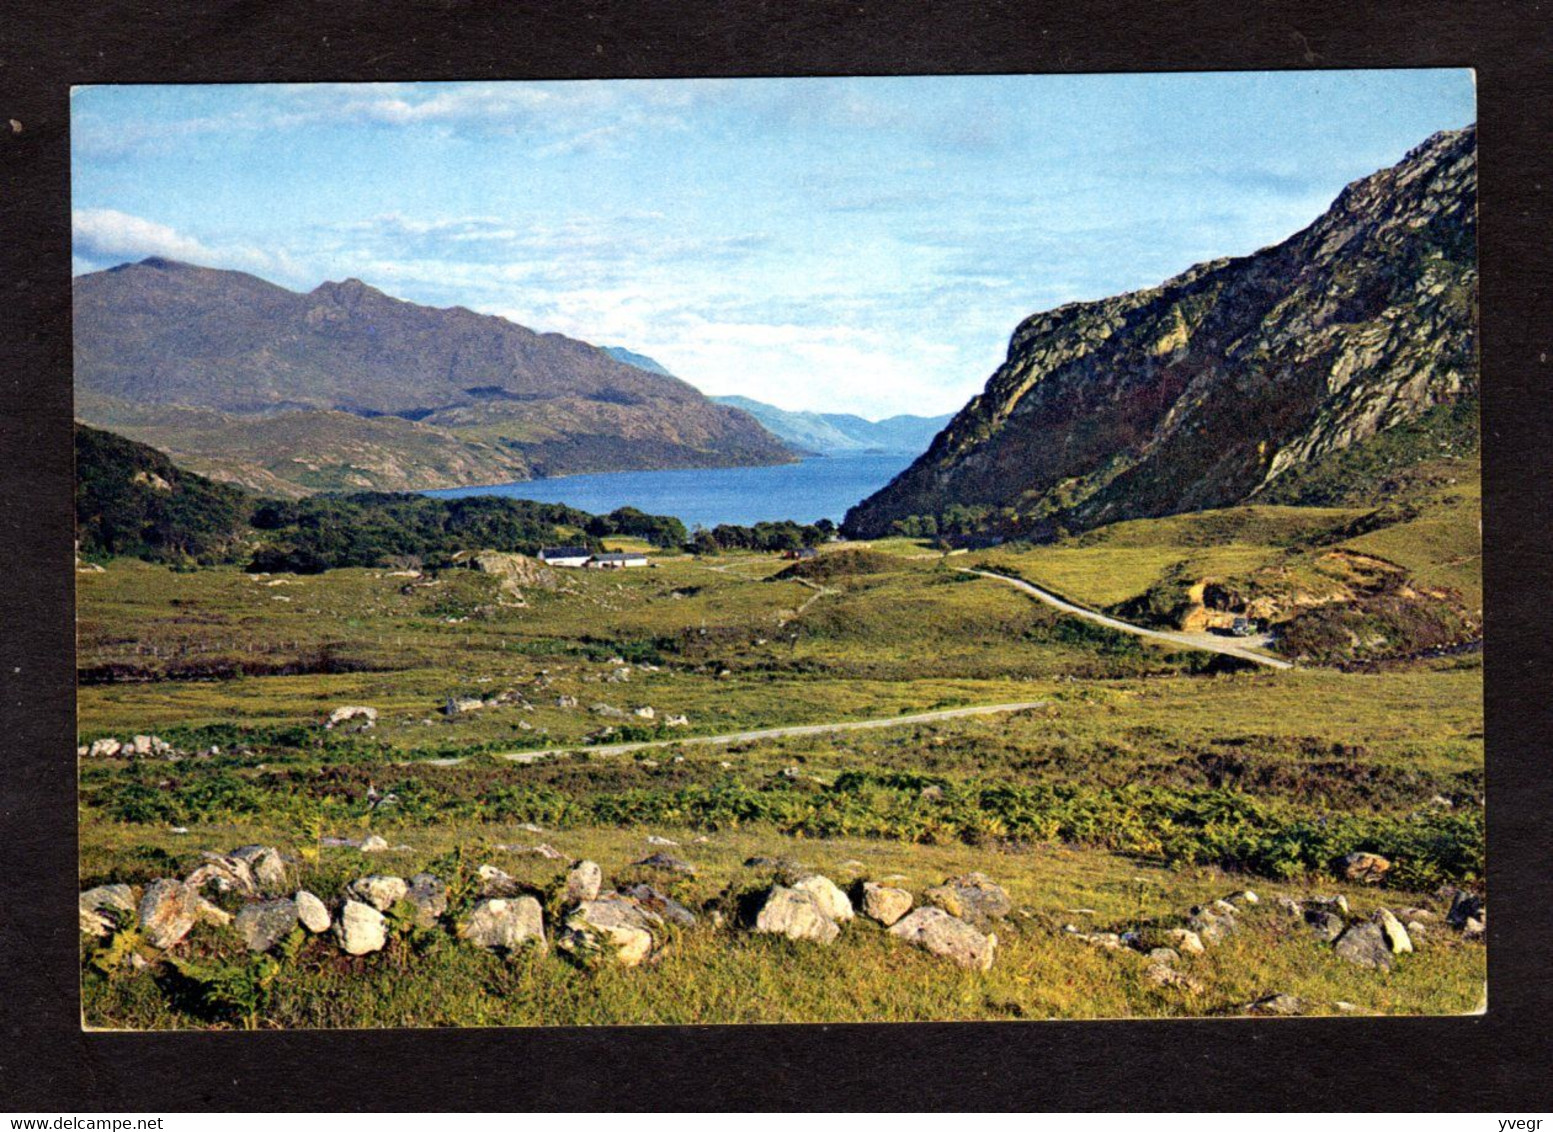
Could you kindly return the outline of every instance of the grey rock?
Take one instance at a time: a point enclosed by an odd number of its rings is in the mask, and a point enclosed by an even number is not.
[[[894,925],[911,910],[914,900],[911,893],[903,889],[881,885],[873,882],[866,882],[863,887],[862,904],[863,914],[887,927]]]
[[[328,909],[321,899],[307,890],[299,890],[294,897],[299,922],[310,932],[316,934],[324,932],[330,927],[331,919]]]
[[[486,897],[512,897],[521,894],[523,889],[522,883],[495,865],[483,864],[477,870],[477,874],[480,879],[480,895]]]
[[[827,878],[821,875],[813,875],[794,882],[791,887],[798,891],[808,893],[827,917],[840,925],[854,919],[854,911],[850,900],[842,890]]]
[[[1156,986],[1176,989],[1199,995],[1204,988],[1200,981],[1185,973],[1177,970],[1168,963],[1154,961],[1144,970],[1144,980]]]
[[[541,905],[534,897],[525,895],[511,899],[495,898],[481,900],[458,929],[458,937],[486,949],[511,953],[529,943],[543,950],[546,946]]]
[[[1303,902],[1303,906],[1306,911],[1315,910],[1333,912],[1346,917],[1350,912],[1350,907],[1346,897],[1340,894],[1334,897],[1318,896],[1309,897]]]
[[[622,890],[623,894],[636,902],[640,907],[667,922],[681,926],[690,926],[696,923],[696,916],[686,907],[650,885],[644,884],[637,884]]]
[[[1202,943],[1209,945],[1216,944],[1238,929],[1238,922],[1232,913],[1227,913],[1207,906],[1197,905],[1189,910],[1186,927],[1197,933]]]
[[[1296,996],[1284,993],[1272,993],[1257,999],[1245,1007],[1248,1013],[1277,1016],[1296,1016],[1304,1013],[1304,1003]]]
[[[413,921],[416,927],[433,928],[448,909],[447,885],[439,878],[427,873],[419,873],[411,878],[408,889],[404,898],[413,909]]]
[[[248,862],[233,856],[207,853],[205,863],[194,870],[184,882],[202,892],[212,886],[220,893],[235,892],[244,895],[256,895],[260,889]]]
[[[1004,918],[1012,911],[1012,903],[1006,891],[985,874],[974,872],[958,877],[950,878],[941,885],[927,890],[924,894],[925,901],[974,926],[985,927],[992,921]]]
[[[1146,957],[1155,963],[1172,964],[1179,962],[1182,958],[1174,949],[1163,947],[1150,948],[1146,953]]]
[[[567,872],[561,899],[567,904],[578,904],[598,899],[601,890],[603,877],[601,868],[597,863],[590,860],[582,860],[575,865]]]
[[[638,867],[650,868],[692,876],[696,874],[696,870],[694,866],[683,860],[662,852],[652,854],[633,863]]]
[[[1193,930],[1186,928],[1167,929],[1165,934],[1173,948],[1184,954],[1202,954],[1205,950],[1205,946],[1200,936]]]
[[[248,845],[232,850],[228,856],[247,865],[260,892],[277,892],[286,885],[288,871],[284,859],[278,850],[272,847],[256,845]]]
[[[1390,970],[1394,962],[1392,952],[1384,931],[1378,923],[1371,921],[1350,925],[1335,942],[1334,947],[1336,954],[1347,961],[1363,967]]]
[[[299,910],[294,900],[286,898],[246,904],[236,915],[235,926],[250,951],[266,952],[296,928],[299,921]]]
[[[342,905],[334,929],[336,938],[342,950],[351,955],[358,956],[382,950],[387,940],[386,920],[381,912],[371,905],[348,898]]]
[[[771,888],[756,916],[753,930],[759,933],[781,935],[794,940],[807,940],[828,945],[836,939],[840,930],[836,923],[826,915],[812,894],[777,884]]]
[[[1450,907],[1446,914],[1446,922],[1451,926],[1459,929],[1464,928],[1469,920],[1476,919],[1486,922],[1486,903],[1483,897],[1463,891],[1457,890],[1453,892]]]
[[[1344,932],[1345,922],[1342,917],[1332,912],[1314,909],[1305,912],[1304,919],[1318,938],[1326,942],[1334,941]]]
[[[202,896],[198,896],[196,902],[196,921],[210,924],[220,927],[232,924],[235,919],[232,915]]]
[[[346,895],[351,899],[369,905],[379,912],[384,912],[406,896],[409,886],[401,877],[375,874],[356,879],[346,886]]]
[[[355,729],[364,730],[374,727],[378,717],[378,710],[364,706],[345,706],[332,710],[326,722],[326,729],[333,729],[352,720],[356,720]]]
[[[130,922],[135,915],[137,909],[133,891],[130,886],[122,884],[97,886],[79,894],[79,920],[81,933],[93,936],[104,936],[111,933],[115,921]]]
[[[363,853],[388,851],[390,847],[388,842],[379,835],[369,835],[360,842],[359,849]]]
[[[888,929],[890,934],[967,969],[984,971],[990,969],[995,957],[997,938],[996,934],[984,934],[975,927],[949,914],[942,907],[919,907]]]
[[[557,938],[557,946],[577,958],[590,963],[609,958],[623,966],[636,966],[649,957],[656,943],[655,930],[663,921],[628,896],[613,893],[595,900],[585,901],[569,913]]]
[[[1390,910],[1383,908],[1374,913],[1374,921],[1380,925],[1391,951],[1395,954],[1413,953],[1413,944],[1408,932],[1404,926]]]
[[[139,910],[140,931],[150,945],[160,949],[168,948],[182,940],[194,926],[199,911],[197,890],[177,880],[161,878],[148,887],[140,903]]]

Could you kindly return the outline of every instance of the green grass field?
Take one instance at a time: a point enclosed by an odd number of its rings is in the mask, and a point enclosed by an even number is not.
[[[240,1017],[200,998],[163,967],[104,969],[99,950],[83,943],[85,1021],[102,1027],[473,1025],[1225,1015],[1272,990],[1300,995],[1311,1012],[1463,1013],[1481,997],[1485,951],[1442,928],[1388,974],[1354,968],[1276,915],[1271,896],[1345,891],[1360,912],[1382,903],[1439,906],[1440,885],[1482,883],[1482,658],[1463,656],[1345,672],[1323,667],[1254,672],[1066,617],[1004,585],[955,572],[970,561],[1004,566],[1088,605],[1118,606],[1183,570],[1246,571],[1344,541],[1468,593],[1477,565],[1465,538],[1473,487],[1460,483],[1399,523],[1344,540],[1357,509],[1266,506],[1122,525],[1054,546],[947,556],[901,538],[801,570],[771,554],[657,555],[646,570],[558,572],[556,588],[524,587],[521,599],[469,568],[416,577],[377,568],[266,577],[218,567],[181,572],[120,558],[79,576],[79,741],[152,732],[188,749],[220,746],[220,756],[174,762],[86,759],[80,773],[82,885],[186,875],[202,853],[257,841],[299,856],[299,882],[327,899],[358,874],[446,868],[457,850],[544,889],[562,865],[494,848],[544,841],[621,879],[661,835],[701,871],[673,892],[703,910],[761,878],[740,864],[750,855],[796,857],[841,882],[900,875],[914,892],[969,869],[990,873],[1016,900],[991,972],[968,975],[855,922],[832,949],[761,938],[709,921],[681,931],[661,961],[637,970],[585,970],[551,953],[500,960],[442,934],[397,937],[384,952],[354,960],[315,939],[279,967],[255,1012]],[[1233,942],[1184,963],[1199,990],[1153,986],[1140,954],[1098,950],[1064,937],[1062,925],[1119,930],[1248,885],[1267,898]],[[671,745],[676,740],[770,727],[892,717],[943,708],[1036,701],[1026,712],[721,745]],[[1339,882],[1334,862],[1356,849],[1387,854],[1396,866],[1382,891]],[[230,931],[202,926],[184,947],[190,956],[240,966],[242,947]],[[329,710],[357,703],[380,711],[378,726],[359,735],[324,730]],[[373,858],[319,841],[370,832],[410,849]],[[588,752],[588,745],[625,738],[669,744],[623,756]],[[509,700],[447,716],[448,696]],[[554,746],[581,749],[524,763],[501,756]],[[367,789],[396,794],[395,806],[371,809]]]

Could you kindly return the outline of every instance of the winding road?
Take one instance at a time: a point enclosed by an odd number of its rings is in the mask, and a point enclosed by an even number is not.
[[[1016,712],[1047,706],[1050,701],[1040,700],[1003,704],[971,706],[861,720],[797,725],[714,735],[595,745],[579,744],[505,753],[497,757],[519,763],[530,763],[552,756],[584,751],[592,755],[608,756],[669,747],[729,745],[737,743],[847,732],[935,722],[941,720]],[[1244,644],[1204,634],[1148,629],[1078,606],[1024,580],[989,571],[957,566],[956,570],[1006,584],[1065,613],[1120,631],[1176,646],[1223,654],[1279,670],[1293,668],[1290,662],[1261,653]],[[455,758],[428,761],[448,766],[464,760]],[[831,591],[823,587],[812,587],[819,590],[809,602]]]
[[[1014,712],[1047,706],[1050,701],[1039,700],[1005,704],[972,706],[861,720],[789,726],[709,736],[689,736],[682,738],[599,745],[580,744],[537,750],[505,753],[498,757],[521,763],[533,762],[545,757],[574,752],[586,752],[592,755],[612,755],[673,746],[720,745],[780,738],[807,736],[935,722],[942,720]],[[441,760],[445,765],[454,760]]]
[[[1026,581],[999,573],[967,567],[956,567],[957,571],[998,581],[1011,586],[1063,612],[1116,630],[1178,646],[1223,654],[1276,669],[1289,669],[1293,667],[1291,662],[1260,653],[1245,645],[1204,633],[1191,633],[1148,629],[1078,606]]]

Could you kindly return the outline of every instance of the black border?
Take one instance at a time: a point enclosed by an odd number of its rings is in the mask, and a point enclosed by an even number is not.
[[[1011,3],[1000,0],[810,0],[469,2],[465,0],[245,0],[65,3],[14,4],[0,22],[0,289],[0,477],[7,501],[0,511],[0,722],[0,1110],[882,1109],[1069,1110],[1543,1110],[1550,1108],[1550,821],[1549,530],[1549,232],[1553,24],[1538,3],[1412,0],[1281,3],[1220,0]],[[278,81],[1327,68],[1465,65],[1478,69],[1488,629],[1487,633],[1492,1004],[1486,1017],[1455,1019],[976,1024],[165,1035],[82,1034],[78,1028],[76,926],[59,894],[75,885],[67,90],[70,83]]]

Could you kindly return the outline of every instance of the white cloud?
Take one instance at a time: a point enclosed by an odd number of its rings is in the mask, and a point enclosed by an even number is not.
[[[211,243],[157,222],[112,209],[92,208],[73,210],[73,268],[90,270],[154,256],[206,266],[256,272],[276,282],[286,282],[306,278],[305,268],[284,249],[265,250],[238,243]]]

